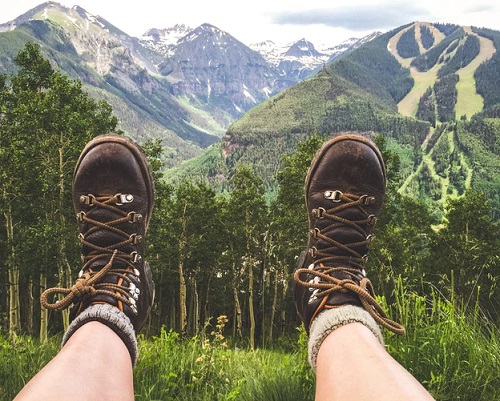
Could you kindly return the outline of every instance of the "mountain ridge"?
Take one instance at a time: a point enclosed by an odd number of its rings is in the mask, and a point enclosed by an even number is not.
[[[21,50],[22,44],[29,40],[39,43],[47,57],[71,77],[81,79],[88,91],[111,102],[119,117],[121,129],[136,139],[147,138],[170,138],[162,141],[168,150],[167,167],[202,152],[205,147],[219,140],[233,121],[257,104],[314,73],[312,67],[295,60],[292,72],[278,69],[261,55],[218,28],[206,29],[209,24],[192,29],[184,25],[162,29],[152,28],[139,38],[132,37],[105,19],[77,6],[66,8],[53,0],[35,7],[13,20],[0,25],[0,35],[9,35],[9,41],[1,41],[0,51],[9,56],[0,61],[0,70],[4,73],[14,72],[15,66],[12,61],[17,51]],[[180,40],[197,32],[206,37],[195,40]],[[213,39],[219,34],[231,46],[209,40],[210,34]],[[202,51],[198,42],[203,40],[206,47]],[[143,130],[144,125],[150,127],[150,135]],[[137,121],[142,121],[141,127],[137,126]]]
[[[231,175],[231,167],[241,163],[253,165],[257,173],[272,187],[275,174],[281,167],[276,154],[286,155],[293,151],[297,143],[313,134],[331,136],[346,131],[354,131],[370,137],[379,134],[384,136],[389,147],[399,155],[401,164],[399,191],[403,194],[422,199],[440,216],[448,199],[463,196],[468,188],[482,190],[490,197],[495,215],[500,217],[500,176],[497,169],[500,164],[500,105],[489,100],[472,115],[456,114],[459,81],[474,82],[478,95],[492,100],[500,87],[500,59],[498,51],[500,32],[474,28],[466,29],[448,24],[434,24],[443,36],[430,46],[428,40],[425,47],[418,27],[429,23],[416,22],[399,27],[378,37],[357,49],[340,57],[313,77],[297,84],[249,111],[229,127],[224,142],[210,152],[215,164],[223,157],[226,161],[226,177]],[[184,176],[183,169],[196,176],[196,168],[200,168],[198,176],[210,176],[195,159],[167,172],[168,178],[175,182]],[[476,36],[486,38],[496,51],[485,58],[482,63],[474,63],[482,48],[468,43]],[[423,85],[425,93],[413,100],[414,107],[403,115],[397,110],[401,103],[415,88]],[[434,79],[426,85],[411,75],[410,67],[422,74],[430,71]],[[216,173],[211,176],[216,185],[225,185],[224,177]],[[410,57],[399,57],[410,49],[416,53]],[[397,58],[412,58],[403,63]],[[456,75],[462,71],[468,74]]]
[[[252,164],[270,189],[280,167],[281,157],[293,151],[298,142],[314,134],[331,136],[343,131],[359,132],[370,137],[380,133],[401,158],[400,192],[444,206],[448,198],[462,196],[468,188],[486,189],[500,211],[500,178],[495,170],[500,146],[499,106],[500,102],[500,31],[440,23],[412,22],[382,34],[375,32],[370,36],[332,47],[327,51],[303,39],[280,49],[270,41],[249,47],[213,25],[203,24],[193,29],[180,25],[162,30],[153,27],[139,38],[130,37],[107,21],[76,6],[70,9],[49,1],[14,20],[0,26],[0,51],[5,55],[0,60],[0,68],[8,73],[17,49],[29,39],[41,44],[46,55],[72,77],[81,79],[88,91],[109,101],[118,115],[125,132],[137,139],[160,138],[167,151],[165,158],[168,178],[173,181],[188,177],[208,177],[216,186],[223,187],[239,162]],[[464,103],[464,99],[472,99],[472,105]]]

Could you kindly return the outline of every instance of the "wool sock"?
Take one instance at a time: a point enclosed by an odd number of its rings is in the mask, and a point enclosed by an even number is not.
[[[71,323],[63,338],[62,344],[63,346],[76,331],[79,328],[85,324],[92,321],[97,321],[111,328],[120,338],[126,346],[130,354],[133,366],[134,367],[137,360],[138,352],[137,340],[133,326],[129,318],[121,311],[118,308],[108,304],[96,304],[88,307],[75,318]]]
[[[383,337],[380,328],[371,315],[366,310],[361,307],[350,305],[346,305],[336,308],[322,311],[314,320],[310,328],[310,332],[308,344],[308,348],[309,362],[314,372],[316,372],[316,366],[318,353],[321,345],[325,338],[334,330],[346,324],[357,322],[362,324],[371,330],[383,346],[384,344]]]

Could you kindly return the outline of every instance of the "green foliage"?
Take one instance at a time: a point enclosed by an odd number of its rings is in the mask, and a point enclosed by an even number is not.
[[[61,339],[60,336],[52,338],[44,344],[33,338],[28,336],[19,336],[14,339],[10,340],[0,331],[0,401],[11,401],[28,381],[32,377],[37,373],[56,355],[60,348]]]
[[[388,351],[414,375],[431,393],[438,400],[487,400],[500,398],[499,386],[500,378],[497,371],[500,343],[497,334],[497,327],[483,316],[478,307],[473,311],[452,298],[445,299],[437,289],[433,289],[426,297],[404,289],[402,282],[399,278],[395,282],[395,306],[390,311],[406,326],[407,334],[399,337],[389,332],[386,338]]]
[[[453,42],[462,38],[465,34],[462,28],[460,28],[455,30],[433,48],[419,56],[414,59],[411,64],[420,71],[427,71],[431,69],[437,63],[441,56],[446,51],[449,46],[454,46]]]
[[[415,25],[402,34],[397,44],[396,48],[399,55],[404,58],[409,58],[418,56],[420,54],[420,50],[417,42],[415,36]]]
[[[437,174],[442,177],[446,177],[446,170],[449,165],[449,156],[450,152],[449,143],[446,137],[444,134],[433,149],[432,158],[434,162],[434,168]]]
[[[433,27],[434,26],[438,29],[446,36],[448,36],[456,31],[460,29],[460,26],[455,24],[445,23],[446,24],[440,23],[433,23]]]
[[[435,42],[434,36],[428,26],[424,25],[420,25],[420,33],[421,41],[423,48],[427,50],[428,49],[434,45],[434,40]]]
[[[317,151],[321,146],[325,138],[314,135],[307,140],[299,144],[297,149],[292,155],[284,157],[283,167],[277,175],[277,180],[279,187],[277,197],[271,208],[275,213],[275,223],[274,230],[276,230],[277,242],[281,256],[289,266],[293,266],[296,258],[306,245],[307,236],[303,234],[307,231],[307,211],[305,205],[305,201],[304,184],[307,171]]]
[[[171,183],[176,184],[187,178],[197,181],[208,180],[211,186],[220,190],[225,190],[229,186],[226,178],[229,174],[224,158],[223,149],[223,143],[220,142],[209,147],[199,156],[184,162],[177,166],[164,171],[164,176],[165,180]]]
[[[114,130],[117,124],[116,117],[112,116],[110,106],[103,102],[96,102],[83,92],[79,81],[73,81],[53,70],[48,61],[43,58],[37,45],[28,43],[15,59],[19,68],[17,74],[9,77],[8,83],[4,78],[0,89],[0,163],[2,167],[0,182],[2,190],[0,194],[2,217],[0,223],[8,230],[8,218],[17,226],[10,235],[10,254],[4,262],[4,270],[22,266],[21,280],[39,282],[40,275],[47,275],[50,286],[69,279],[70,268],[78,264],[78,250],[74,234],[74,217],[70,193],[73,170],[82,148],[94,136]]]
[[[399,63],[387,50],[387,46],[389,39],[398,31],[391,31],[371,41],[340,59],[332,64],[329,68],[342,77],[354,83],[364,90],[374,95],[389,105],[396,105],[410,91],[414,83],[413,79],[410,75],[409,69],[402,67]]]
[[[442,77],[434,84],[434,90],[437,106],[437,114],[440,122],[447,122],[455,120],[455,106],[458,93],[456,87],[456,85],[459,79],[458,75],[453,74]]]
[[[438,77],[441,78],[449,74],[452,74],[456,72],[460,69],[466,66],[479,55],[480,49],[480,45],[479,38],[475,35],[467,35],[464,43],[458,47],[452,59],[445,64],[438,72]]]
[[[457,142],[460,148],[470,159],[474,172],[472,176],[472,186],[476,191],[480,191],[486,194],[491,201],[492,217],[497,220],[500,218],[500,160],[499,156],[500,148],[500,119],[483,118],[476,116],[471,119],[470,122],[457,124],[456,133]]]
[[[137,400],[187,400],[314,399],[314,378],[305,361],[304,332],[299,336],[299,345],[290,346],[287,338],[295,337],[298,324],[289,284],[295,256],[303,248],[306,238],[303,181],[313,156],[325,138],[313,136],[300,144],[295,153],[285,158],[278,180],[279,186],[276,200],[268,206],[265,201],[263,182],[249,166],[239,165],[231,180],[228,193],[219,195],[204,182],[184,181],[173,186],[162,183],[159,171],[162,157],[158,141],[143,144],[154,170],[157,201],[148,241],[148,258],[154,270],[158,297],[148,330],[152,337],[140,336],[140,359],[135,369],[135,387]],[[388,186],[385,204],[375,231],[376,240],[369,252],[368,274],[391,315],[406,325],[409,334],[401,338],[387,334],[388,350],[439,399],[496,399],[499,386],[496,362],[500,353],[493,320],[478,318],[478,310],[497,320],[495,305],[499,303],[497,280],[499,273],[499,225],[490,218],[491,211],[483,194],[470,193],[449,204],[441,229],[433,231],[432,224],[438,223],[423,202],[397,192],[402,167],[409,163],[388,147],[394,141],[378,135],[375,139],[387,166]],[[55,354],[59,342],[29,345],[24,352],[35,362],[32,367],[16,347],[0,337],[0,361],[16,361],[0,364],[0,383],[5,384],[9,400],[39,368]],[[191,303],[188,307],[188,335],[184,340],[172,330],[178,329],[179,283],[177,265],[182,256]],[[432,157],[424,160],[440,172],[445,171],[446,156],[453,167],[457,153],[442,131],[434,145]],[[248,349],[249,302],[253,302],[257,322],[256,343],[267,347],[253,351]],[[240,299],[243,338],[237,333],[233,290]],[[487,126],[495,121],[473,121],[458,124],[462,128],[491,131]],[[483,146],[496,150],[496,135],[489,135]],[[468,131],[459,138],[477,138]],[[271,316],[275,309],[285,322]],[[417,152],[419,148],[407,146],[406,152]],[[250,270],[254,276],[254,286],[250,288]],[[273,294],[281,294],[273,305]],[[253,289],[254,300],[247,295]],[[202,300],[196,308],[196,298]],[[235,316],[230,322],[225,316]]]
[[[297,146],[298,142],[307,138],[314,134],[327,135],[343,131],[376,132],[395,139],[404,144],[416,145],[422,143],[429,131],[429,123],[400,115],[372,95],[362,91],[361,89],[330,71],[324,71],[318,75],[287,90],[252,109],[229,128],[224,150],[227,155],[226,161],[227,171],[231,173],[239,162],[253,165],[256,173],[263,178],[266,186],[275,188],[275,177],[281,166],[281,158],[275,155],[289,155]],[[373,76],[367,76],[373,83],[378,79]]]
[[[444,292],[449,297],[455,297],[468,305],[478,293],[477,303],[482,310],[494,319],[498,319],[498,311],[497,307],[500,300],[498,294],[497,279],[500,273],[500,259],[497,254],[499,243],[500,226],[489,217],[491,207],[487,198],[482,193],[467,191],[463,197],[456,199],[450,199],[446,207],[445,217],[446,221],[444,228],[437,232],[430,243],[433,268],[428,272],[434,277],[433,282],[440,282],[440,288],[447,289],[448,293]]]
[[[474,32],[488,39],[492,40],[496,50],[491,59],[481,64],[474,73],[474,77],[476,81],[477,92],[484,98],[484,107],[487,108],[492,107],[500,103],[500,92],[498,89],[500,85],[500,34],[499,32],[483,28],[481,29],[473,28]]]
[[[436,100],[432,88],[428,88],[424,95],[420,98],[417,111],[416,116],[419,120],[428,121],[434,128],[436,125]]]
[[[134,370],[135,398],[142,401],[163,400],[185,401],[190,400],[314,400],[314,377],[305,359],[306,354],[305,335],[301,334],[298,344],[292,345],[289,351],[277,349],[251,351],[247,349],[228,348],[224,345],[223,330],[208,326],[208,334],[181,340],[177,333],[162,328],[156,336],[149,338],[139,337],[139,360]],[[426,296],[405,289],[400,277],[395,277],[394,305],[388,307],[391,315],[403,323],[407,330],[407,335],[397,336],[389,332],[384,333],[388,351],[439,400],[472,400],[482,401],[498,399],[500,386],[498,371],[498,359],[500,355],[500,345],[496,326],[484,318],[479,309],[473,314],[453,298],[446,299],[435,289]],[[27,337],[20,337],[13,343],[0,336],[0,401],[10,401],[28,380],[57,353],[61,340],[55,337],[43,345]]]

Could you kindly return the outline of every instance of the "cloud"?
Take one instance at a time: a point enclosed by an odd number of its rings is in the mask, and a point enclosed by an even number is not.
[[[426,20],[430,15],[428,11],[416,5],[405,3],[392,2],[384,4],[374,4],[358,6],[350,6],[339,8],[315,9],[304,11],[288,11],[277,13],[272,16],[272,22],[276,24],[283,25],[289,24],[296,25],[323,25],[336,28],[343,28],[356,31],[379,30],[390,28],[394,28],[407,23],[420,20]]]
[[[480,4],[472,6],[464,10],[467,13],[476,13],[491,12],[495,10],[495,8],[493,5],[489,4]]]

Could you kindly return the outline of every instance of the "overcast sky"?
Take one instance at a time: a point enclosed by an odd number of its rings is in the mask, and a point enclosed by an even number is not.
[[[283,44],[305,38],[317,45],[326,44],[337,44],[351,37],[361,37],[374,31],[384,32],[410,22],[417,21],[452,23],[482,27],[500,30],[500,2],[496,0],[371,0],[248,0],[241,2],[237,0],[88,0],[61,0],[57,2],[68,7],[79,5],[92,14],[99,15],[123,31],[132,36],[139,36],[149,29],[170,27],[178,23],[183,23],[193,28],[203,23],[209,23],[227,32],[243,43],[248,44],[268,39],[278,44]],[[0,23],[8,22],[44,1],[39,0],[3,0],[0,9]]]

